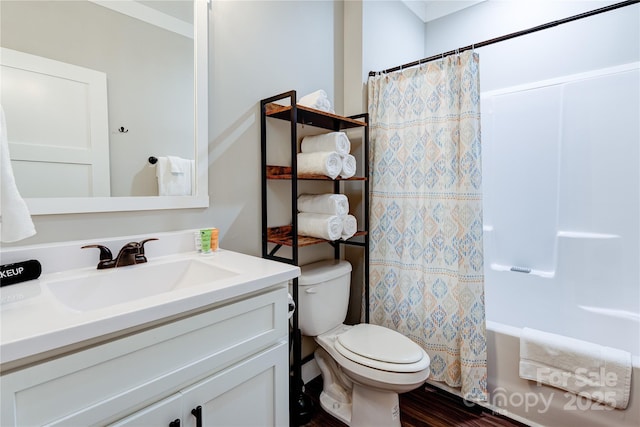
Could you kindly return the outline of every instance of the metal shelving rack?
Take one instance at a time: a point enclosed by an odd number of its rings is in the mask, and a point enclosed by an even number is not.
[[[297,104],[296,92],[294,90],[261,100],[261,186],[262,208],[262,258],[298,265],[299,247],[325,243],[333,246],[335,259],[341,258],[341,249],[342,245],[362,247],[364,252],[364,281],[363,286],[365,294],[365,321],[369,322],[369,178],[368,156],[369,148],[369,140],[368,113],[345,117],[310,108]],[[344,181],[362,181],[363,201],[363,227],[351,239],[333,241],[298,235],[297,210],[298,184],[299,180],[329,181],[333,183],[333,193],[340,193]],[[322,175],[301,175],[297,173],[298,139],[297,135],[298,125],[312,126],[331,131],[339,131],[355,128],[362,128],[364,132],[362,144],[363,154],[363,176],[357,176],[347,179],[338,178],[334,180]],[[292,343],[293,359],[290,403],[291,425],[296,426],[306,423],[311,415],[310,402],[302,389],[301,366],[301,335],[298,325],[298,310],[292,315]],[[283,120],[290,122],[290,142],[291,166],[273,166],[267,164],[267,118]],[[268,204],[267,189],[269,180],[290,180],[291,208],[291,224],[268,228]],[[293,279],[292,296],[296,305],[298,302],[298,279]],[[275,254],[284,246],[291,248],[291,257],[283,257]],[[277,104],[277,101],[285,101],[286,105]]]

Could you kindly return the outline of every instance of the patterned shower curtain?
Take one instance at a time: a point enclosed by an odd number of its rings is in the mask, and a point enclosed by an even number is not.
[[[368,82],[371,145],[370,160],[371,179],[370,248],[370,321],[401,332],[422,346],[431,358],[431,379],[461,388],[462,396],[470,400],[487,400],[487,392],[482,223],[479,64],[478,54],[469,51],[417,67],[371,77]]]

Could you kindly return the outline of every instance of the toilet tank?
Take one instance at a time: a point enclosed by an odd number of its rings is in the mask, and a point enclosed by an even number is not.
[[[301,274],[298,280],[298,302],[297,306],[299,327],[303,335],[310,336],[317,336],[343,323],[347,314],[350,290],[351,264],[343,260],[327,260],[301,266]]]

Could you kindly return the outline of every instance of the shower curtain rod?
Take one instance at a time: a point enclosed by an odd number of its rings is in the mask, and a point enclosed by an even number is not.
[[[468,50],[482,47],[539,31],[577,20],[631,5],[635,4],[640,2],[640,0],[628,0],[576,15],[544,24],[524,30],[512,33],[461,48],[425,58],[398,66],[381,71],[369,71],[369,77],[381,74],[388,73],[419,65],[436,60]]]

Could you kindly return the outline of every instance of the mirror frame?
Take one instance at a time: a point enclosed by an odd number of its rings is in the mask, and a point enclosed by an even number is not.
[[[208,183],[208,4],[209,0],[194,0],[194,118],[196,179],[195,184],[195,195],[189,196],[147,196],[125,197],[90,197],[40,198],[25,198],[29,210],[31,215],[41,215],[110,212],[200,208],[209,207]]]

